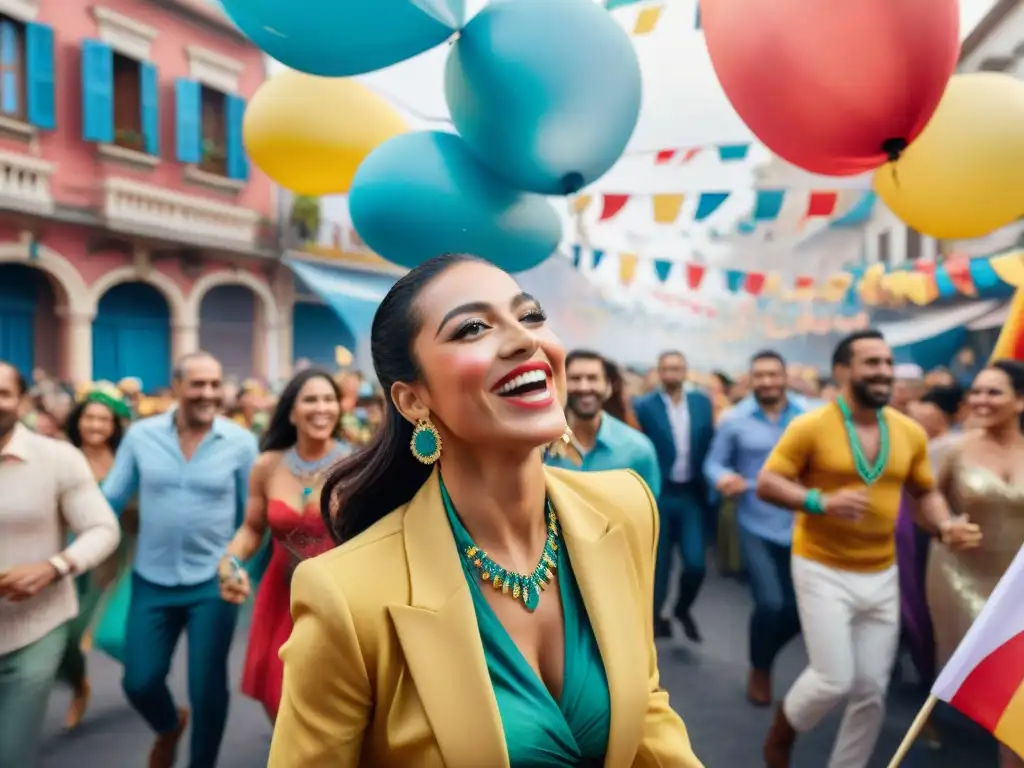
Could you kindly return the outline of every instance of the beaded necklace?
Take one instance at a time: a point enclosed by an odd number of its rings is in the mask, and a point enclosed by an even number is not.
[[[456,537],[463,555],[469,565],[476,570],[481,580],[514,599],[521,602],[531,614],[538,606],[541,594],[554,579],[560,541],[560,530],[557,518],[550,501],[546,499],[547,535],[541,556],[535,568],[528,574],[517,573],[500,566],[475,544],[464,529]],[[454,525],[457,521],[461,529],[461,523],[455,515],[451,500],[442,481],[441,489],[443,500]]]
[[[888,426],[883,414],[883,409],[877,409],[876,416],[879,428],[879,449],[874,464],[869,464],[857,433],[850,407],[842,397],[838,397],[836,401],[842,414],[848,442],[853,458],[856,471],[865,484],[870,486],[880,478],[884,471],[889,457],[890,445]]]
[[[297,451],[297,446],[293,446],[283,455],[283,461],[288,471],[303,486],[301,500],[301,510],[309,503],[315,489],[325,471],[336,461],[351,452],[351,448],[339,441],[335,441],[331,449],[322,457],[312,461],[306,461],[300,457]]]

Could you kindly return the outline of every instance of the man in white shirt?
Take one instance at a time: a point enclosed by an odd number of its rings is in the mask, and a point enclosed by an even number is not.
[[[84,456],[70,444],[34,434],[18,422],[18,410],[26,394],[25,381],[12,365],[0,360],[0,576],[0,767],[34,768],[37,764],[39,734],[45,717],[49,695],[67,644],[67,622],[78,614],[78,603],[73,577],[98,565],[115,550],[121,537],[118,523],[97,485]],[[65,548],[67,529],[75,534],[74,542]]]

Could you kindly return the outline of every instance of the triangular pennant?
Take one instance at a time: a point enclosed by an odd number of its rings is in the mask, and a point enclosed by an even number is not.
[[[728,162],[741,161],[746,159],[750,148],[750,144],[729,144],[717,146],[720,162]]]
[[[620,283],[625,286],[631,285],[635,279],[638,260],[637,254],[623,253],[619,257],[619,275]]]
[[[584,194],[576,197],[571,200],[571,208],[574,213],[579,214],[585,212],[590,205],[593,199],[591,195]]]
[[[653,263],[656,275],[659,281],[663,283],[667,281],[670,277],[673,265],[673,262],[667,260],[655,259]]]
[[[655,222],[661,224],[670,224],[675,222],[679,215],[686,196],[679,194],[655,194],[653,197],[653,209]]]
[[[582,258],[582,249],[580,245],[577,244],[572,246],[572,258],[573,266],[578,269],[580,266]]]
[[[702,192],[699,197],[695,220],[702,221],[714,214],[718,209],[728,198],[730,193],[726,192]]]
[[[744,285],[746,274],[739,270],[725,270],[725,276],[726,288],[731,293],[738,293]]]
[[[766,283],[766,275],[763,273],[751,272],[746,274],[743,287],[745,292],[753,296],[759,296],[762,292]]]
[[[655,158],[655,164],[662,165],[669,163],[675,157],[677,150],[675,149],[664,149],[657,152]]]
[[[705,274],[706,268],[701,264],[686,263],[686,280],[688,287],[692,290],[698,290]]]
[[[835,211],[838,199],[838,193],[834,191],[814,191],[809,194],[807,209],[804,218],[824,217],[831,216]]]
[[[656,27],[664,10],[664,6],[654,6],[641,10],[634,25],[633,35],[638,36],[651,33]]]
[[[754,221],[773,221],[777,219],[780,213],[785,197],[785,190],[769,189],[757,190],[756,202],[753,217]]]
[[[592,269],[596,270],[602,261],[606,252],[602,250],[593,250],[592,253]]]
[[[630,199],[630,195],[626,194],[604,194],[602,211],[599,220],[604,221],[612,218],[616,215],[623,209]]]

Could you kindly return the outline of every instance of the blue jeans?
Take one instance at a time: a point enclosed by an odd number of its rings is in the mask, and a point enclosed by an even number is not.
[[[700,486],[689,483],[682,484],[665,481],[658,501],[661,526],[655,567],[654,604],[655,617],[659,617],[667,597],[673,550],[679,550],[684,565],[676,613],[688,613],[695,600],[706,573],[706,540],[704,515],[706,506]]]
[[[749,630],[749,651],[751,668],[769,673],[777,655],[786,644],[801,631],[790,565],[791,549],[753,534],[740,525],[739,529],[740,547],[754,604]]]
[[[134,574],[125,645],[123,688],[128,699],[156,733],[169,733],[178,727],[178,712],[166,683],[175,648],[182,633],[187,634],[188,692],[191,708],[191,737],[189,765],[193,768],[215,768],[227,717],[229,701],[228,658],[239,608],[220,599],[217,580],[193,586],[165,587],[153,584]]]

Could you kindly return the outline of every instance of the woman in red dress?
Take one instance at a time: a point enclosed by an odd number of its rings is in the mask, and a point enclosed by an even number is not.
[[[350,452],[350,447],[336,438],[340,419],[340,391],[328,372],[308,368],[294,377],[286,386],[261,441],[261,454],[252,468],[245,520],[227,548],[219,569],[222,597],[229,602],[243,603],[252,589],[243,563],[258,552],[269,529],[272,549],[270,562],[257,590],[241,687],[244,694],[260,702],[273,722],[280,703],[283,669],[278,652],[291,633],[290,576],[297,564],[334,546],[320,515],[320,488],[329,466]]]

